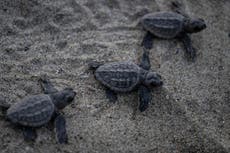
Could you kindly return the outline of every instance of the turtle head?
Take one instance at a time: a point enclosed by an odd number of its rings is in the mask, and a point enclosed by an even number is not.
[[[206,28],[206,25],[204,20],[199,18],[195,19],[192,19],[186,20],[185,25],[185,31],[189,33],[194,33],[199,32]]]
[[[63,90],[58,92],[51,95],[51,96],[53,100],[54,105],[59,109],[63,109],[63,108],[71,103],[73,102],[71,101],[73,101],[76,94],[75,90],[74,92],[72,88],[66,88]]]
[[[145,78],[144,83],[145,85],[149,87],[158,86],[162,86],[163,85],[163,81],[161,80],[161,76],[155,72],[148,72]]]

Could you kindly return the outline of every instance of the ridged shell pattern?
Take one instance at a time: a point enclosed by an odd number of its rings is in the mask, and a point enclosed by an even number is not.
[[[50,121],[51,118],[54,111],[54,104],[53,104],[51,99],[48,95],[42,94],[40,95],[38,95],[26,97],[19,102],[13,105],[8,109],[7,114],[7,118],[14,123],[17,124],[25,126],[36,127],[40,126]]]
[[[95,73],[97,81],[98,80],[104,85],[109,88],[115,91],[122,92],[127,92],[133,90],[133,89],[140,81],[140,72],[141,70],[139,66],[134,63],[130,61],[126,62],[115,62],[106,64],[99,67]]]
[[[184,17],[181,15],[176,13],[170,12],[158,12],[156,13],[151,13],[144,16],[143,16],[141,21],[143,26],[149,31],[153,34],[161,38],[165,38],[168,39],[173,38],[179,34],[183,29],[183,27]]]

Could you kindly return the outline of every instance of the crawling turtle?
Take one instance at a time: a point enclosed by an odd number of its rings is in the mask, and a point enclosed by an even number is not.
[[[72,102],[76,94],[72,88],[65,88],[64,90],[60,91],[54,88],[50,81],[44,78],[40,78],[40,82],[44,92],[44,94],[35,95],[31,96],[27,96],[20,101],[10,106],[9,104],[0,104],[0,107],[5,111],[6,119],[22,129],[25,140],[34,140],[37,136],[35,129],[44,125],[51,121],[54,121],[54,126],[55,124],[57,138],[59,143],[67,143],[67,136],[65,124],[65,118],[61,115],[59,111]]]
[[[145,48],[150,49],[152,48],[152,45],[154,36],[157,37],[161,38],[166,39],[178,38],[179,39],[183,42],[185,49],[186,52],[192,60],[194,59],[196,55],[196,51],[195,50],[192,46],[191,41],[189,34],[199,32],[207,27],[204,20],[199,18],[197,19],[192,19],[187,16],[187,15],[178,12],[162,12],[150,13],[143,16],[140,21],[141,24],[147,32],[147,33],[144,38],[142,44]]]
[[[93,62],[89,64],[90,68],[94,70],[94,74],[96,79],[106,87],[106,95],[109,100],[113,102],[117,100],[117,93],[121,92],[121,93],[133,91],[133,90],[138,89],[139,93],[139,100],[140,102],[139,109],[141,112],[147,109],[148,105],[151,100],[151,93],[150,89],[155,86],[160,86],[164,83],[161,80],[161,76],[155,72],[151,72],[149,71],[150,67],[149,57],[147,52],[146,50],[143,54],[141,63],[138,65],[130,61],[116,62],[115,62],[104,64],[96,62]]]

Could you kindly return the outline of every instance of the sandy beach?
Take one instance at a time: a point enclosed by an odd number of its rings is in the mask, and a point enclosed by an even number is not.
[[[0,153],[52,153],[56,152],[65,153],[186,153],[230,153],[230,38],[230,0],[180,0],[188,16],[204,18],[208,28],[191,36],[193,45],[197,50],[197,57],[195,63],[186,60],[182,43],[175,39],[169,40],[155,39],[153,47],[150,52],[152,70],[162,75],[164,83],[163,88],[156,88],[152,90],[152,100],[148,109],[144,112],[138,111],[138,96],[137,92],[119,95],[116,103],[109,103],[105,96],[104,87],[97,81],[88,69],[87,63],[92,60],[105,62],[114,61],[131,60],[138,63],[142,51],[141,42],[146,32],[143,28],[137,25],[139,19],[148,12],[165,11],[171,10],[169,6],[172,0],[0,0],[0,96],[3,101],[13,104],[28,95],[38,94],[42,91],[37,79],[42,75],[47,75],[57,88],[62,89],[70,85],[77,93],[74,102],[62,111],[66,118],[69,137],[69,143],[65,145],[57,144],[54,131],[45,127],[37,129],[38,137],[35,142],[25,142],[21,130],[14,127],[8,122],[0,119]]]

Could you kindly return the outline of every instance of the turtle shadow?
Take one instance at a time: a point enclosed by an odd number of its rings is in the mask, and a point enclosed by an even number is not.
[[[160,128],[160,135],[165,139],[174,145],[176,150],[182,152],[202,152],[206,153],[211,152],[220,152],[227,153],[226,149],[219,141],[208,135],[204,128],[192,120],[190,116],[182,102],[178,99],[174,98],[173,94],[164,87],[155,88],[152,92],[153,97],[148,109],[141,113],[138,109],[138,94],[134,91],[130,93],[125,94],[123,93],[118,95],[118,101],[115,103],[110,103],[106,100],[106,108],[104,105],[97,113],[98,117],[109,116],[112,120],[124,117],[128,117],[135,125],[139,129],[143,132],[142,129],[146,125],[153,123],[157,123],[161,125],[152,125],[156,128]],[[167,138],[163,136],[167,134]],[[122,111],[127,111],[123,114]],[[120,114],[121,112],[122,116],[116,114]],[[156,129],[157,132],[159,129]]]
[[[193,119],[195,117],[191,113],[187,111],[186,107],[180,99],[174,98],[173,94],[164,87],[154,90],[152,103],[151,103],[146,111],[141,113],[137,112],[136,117],[139,119],[134,122],[139,122],[140,118],[149,118],[146,120],[154,120],[160,122],[162,130],[169,129],[166,133],[168,136],[167,138],[176,148],[179,152],[195,152],[199,153],[220,152],[227,153],[227,150],[218,139],[209,134],[206,129]],[[162,132],[163,135],[166,134]]]
[[[129,97],[133,96],[132,100],[136,100],[134,101],[123,103],[123,105],[128,105],[128,107],[131,107],[133,111],[132,116],[130,117],[133,121],[134,120],[138,117],[136,116],[143,116],[143,115],[149,118],[165,115],[167,116],[174,115],[181,115],[185,114],[185,111],[181,108],[179,106],[175,105],[175,99],[173,99],[171,94],[163,87],[159,87],[152,89],[151,96],[152,94],[152,99],[150,103],[149,102],[149,106],[144,112],[140,112],[138,108],[139,104],[139,100],[137,91],[134,91],[130,93]],[[123,95],[122,93],[121,95]]]

